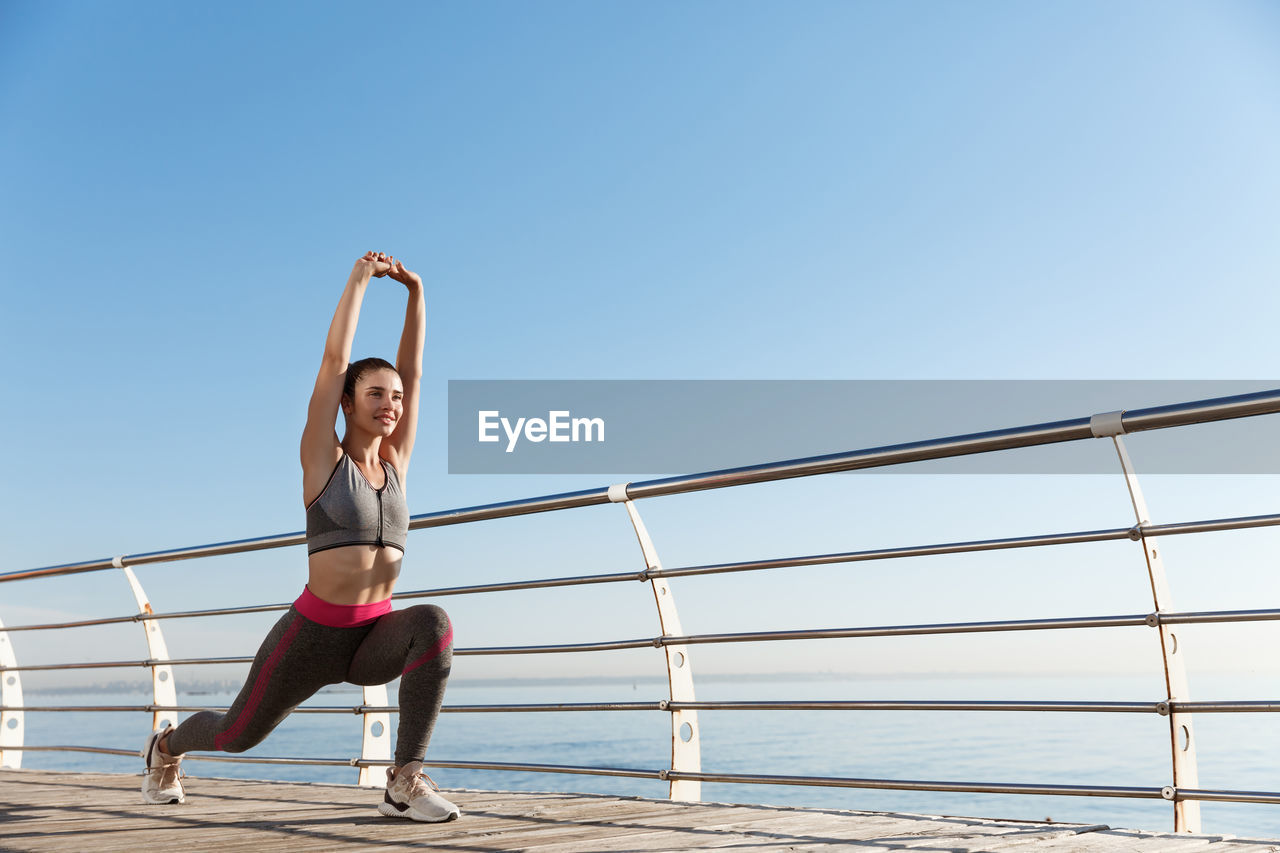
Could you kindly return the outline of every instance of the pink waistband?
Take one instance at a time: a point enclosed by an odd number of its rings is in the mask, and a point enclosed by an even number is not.
[[[308,587],[304,587],[303,593],[294,601],[294,606],[301,615],[314,622],[331,627],[355,627],[369,624],[392,610],[391,599],[359,605],[340,605],[327,602],[311,593]]]

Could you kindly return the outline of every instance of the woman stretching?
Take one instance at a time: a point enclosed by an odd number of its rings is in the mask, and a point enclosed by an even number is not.
[[[393,611],[390,598],[401,566],[409,519],[404,487],[417,426],[425,328],[425,302],[421,278],[390,256],[369,252],[355,263],[330,327],[301,442],[309,579],[300,596],[270,632],[256,655],[246,683],[225,715],[205,710],[150,736],[142,752],[147,764],[142,790],[146,803],[180,803],[185,800],[178,767],[183,754],[191,750],[241,752],[261,742],[295,707],[326,685],[345,682],[361,685],[385,684],[400,675],[399,718],[394,768],[390,768],[381,814],[431,822],[455,819],[461,810],[441,796],[421,767],[441,703],[452,658],[452,628],[443,609],[429,604]],[[375,357],[348,364],[363,297],[371,278],[388,276],[408,288],[408,308],[395,366]],[[339,407],[345,416],[346,431],[340,442],[333,428]]]

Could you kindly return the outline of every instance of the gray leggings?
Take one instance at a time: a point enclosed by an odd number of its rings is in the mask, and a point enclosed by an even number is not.
[[[190,716],[169,736],[168,749],[175,756],[191,750],[241,752],[259,743],[302,702],[326,685],[347,682],[362,685],[386,684],[400,675],[399,718],[395,758],[397,766],[423,760],[441,704],[452,658],[452,627],[445,611],[434,605],[419,605],[387,613],[368,625],[353,627],[331,627],[309,620],[291,607],[270,632],[257,653],[246,682],[226,714],[203,710]]]

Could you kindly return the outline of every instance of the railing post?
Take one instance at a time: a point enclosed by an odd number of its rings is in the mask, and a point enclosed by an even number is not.
[[[20,768],[22,756],[21,748],[24,742],[24,711],[7,710],[0,713],[0,767],[15,769]],[[0,703],[7,708],[21,708],[23,703],[20,673],[6,670],[17,666],[16,656],[7,632],[3,630],[3,622],[0,622],[0,684]]]
[[[142,619],[141,623],[146,637],[152,673],[152,686],[153,704],[157,706],[177,706],[176,689],[171,666],[166,663],[159,663],[170,659],[160,626],[155,619]],[[141,615],[152,615],[154,611],[142,586],[130,568],[124,565],[121,557],[112,560],[117,567],[122,569],[134,595]],[[177,723],[176,712],[154,710],[152,729],[157,730]]]
[[[390,714],[384,712],[366,711],[361,714],[363,727],[361,759],[365,761],[380,761],[391,764]],[[381,787],[386,784],[385,773],[381,767],[374,767],[361,765],[359,769],[358,785],[369,787]],[[386,706],[388,702],[386,686],[382,685],[363,686],[363,705],[368,706]]]
[[[700,733],[696,710],[677,710],[671,712],[672,746],[670,770],[700,773]],[[674,702],[693,702],[695,698],[692,668],[687,645],[664,645],[668,676],[670,700]],[[609,500],[624,504],[638,539],[648,571],[661,570],[661,565],[656,550],[635,505],[626,495],[626,483],[609,488]],[[663,637],[683,635],[673,594],[665,578],[650,578]],[[670,779],[669,799],[695,802],[701,800],[701,781]]]
[[[1121,436],[1124,432],[1122,411],[1093,416],[1090,427],[1096,437],[1109,437],[1113,440],[1125,477],[1137,523],[1135,529],[1142,543],[1155,610],[1150,622],[1159,632],[1168,699],[1170,703],[1191,701],[1184,656],[1172,627],[1160,621],[1159,614],[1172,609],[1171,593],[1156,540],[1145,537],[1143,528],[1152,522],[1136,473]],[[1174,814],[1175,832],[1197,833],[1201,831],[1200,808],[1198,801],[1176,799],[1176,789],[1199,788],[1196,745],[1191,713],[1174,711],[1168,714],[1173,778]]]

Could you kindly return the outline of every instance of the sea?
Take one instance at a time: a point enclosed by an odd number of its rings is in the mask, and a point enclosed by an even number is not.
[[[715,772],[996,783],[1047,783],[1156,787],[1171,784],[1168,720],[1155,714],[1056,712],[844,711],[719,711],[699,711],[703,771]],[[670,766],[670,715],[660,711],[446,713],[435,728],[427,761],[487,761],[652,769]],[[702,799],[710,801],[1082,823],[1171,832],[1174,807],[1163,800],[925,792],[795,786],[703,783]],[[1049,676],[894,677],[816,674],[784,676],[721,676],[698,679],[699,701],[807,699],[1008,699],[1144,701],[1123,677],[1093,676],[1086,685]],[[1280,791],[1280,715],[1267,713],[1197,714],[1195,722],[1201,788]],[[667,697],[665,681],[617,678],[456,682],[449,685],[445,706],[512,703],[657,701]],[[150,728],[150,713],[133,711],[94,713],[31,710],[26,715],[26,743],[139,748]],[[442,768],[429,771],[441,788],[590,792],[663,798],[668,785],[660,780]],[[360,718],[347,714],[294,714],[248,756],[347,759],[360,753]],[[191,794],[198,797],[200,776],[356,783],[357,770],[347,767],[259,765],[190,761],[186,764]],[[1280,805],[1203,803],[1202,832],[1280,840]],[[139,772],[139,759],[97,754],[25,751],[22,767],[97,772]],[[26,706],[146,705],[145,693],[27,693]],[[1274,690],[1274,676],[1252,684],[1248,675],[1197,679],[1197,695],[1222,699],[1259,698]],[[316,695],[307,706],[356,706],[362,701],[358,688],[339,686]],[[180,705],[229,705],[232,692],[181,693]]]

